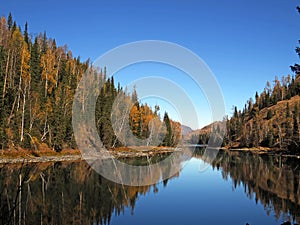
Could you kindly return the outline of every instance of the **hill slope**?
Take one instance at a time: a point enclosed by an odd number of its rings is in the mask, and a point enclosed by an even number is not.
[[[272,88],[268,81],[266,88],[260,95],[256,93],[254,102],[251,97],[245,105],[244,110],[239,110],[235,107],[233,115],[230,119],[227,119],[227,133],[225,136],[223,146],[230,148],[260,148],[258,147],[277,149],[284,149],[296,152],[300,152],[300,143],[299,120],[300,116],[299,112],[300,102],[300,76],[296,74],[296,77],[283,77],[281,83],[276,77]],[[210,132],[217,122],[215,122],[199,130],[190,133],[189,142],[195,144],[195,143],[204,144],[208,142]]]

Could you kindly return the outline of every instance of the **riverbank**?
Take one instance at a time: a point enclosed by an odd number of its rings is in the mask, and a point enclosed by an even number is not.
[[[263,147],[253,148],[228,148],[224,147],[226,148],[221,148],[221,150],[235,152],[250,152],[262,155],[262,154],[275,155],[280,155],[284,157],[289,157],[300,158],[300,151],[297,153],[292,153],[291,151],[287,150]]]
[[[20,149],[8,150],[4,150],[0,151],[0,164],[13,163],[24,163],[48,162],[71,161],[82,160],[81,152],[77,149],[65,149],[60,152],[56,152],[50,149],[36,150],[29,150],[18,148]],[[119,148],[110,149],[110,153],[117,158],[128,158],[148,156],[153,156],[157,154],[167,154],[172,153],[177,150],[175,148],[167,147],[121,147]]]
[[[65,149],[60,152],[56,152],[50,149],[36,150],[15,149],[13,150],[4,150],[0,151],[0,164],[13,163],[23,163],[48,162],[71,161],[82,160],[81,152],[77,149]],[[110,149],[110,153],[116,158],[127,158],[142,157],[146,156],[151,157],[158,154],[168,154],[172,153],[176,151],[180,151],[180,148],[164,147],[121,147],[119,148]],[[224,151],[239,152],[250,152],[258,154],[265,154],[280,155],[284,157],[291,157],[300,158],[300,154],[291,154],[289,151],[276,149],[266,148],[230,148],[226,148],[219,149]]]
[[[38,162],[46,162],[67,161],[73,161],[81,159],[81,155],[79,150],[71,149],[65,149],[60,152],[56,152],[50,149],[36,150],[28,150],[20,148],[16,149],[10,150],[1,150],[0,153],[0,164],[11,163],[20,163],[27,162],[25,163]]]

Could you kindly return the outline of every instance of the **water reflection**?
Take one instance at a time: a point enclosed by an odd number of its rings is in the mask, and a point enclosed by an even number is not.
[[[165,180],[162,184],[143,186],[127,186],[114,183],[100,176],[86,163],[82,161],[72,162],[38,163],[26,165],[18,164],[12,164],[0,165],[0,224],[110,224],[113,217],[122,214],[130,209],[133,215],[140,196],[144,195],[148,197],[153,193],[156,197],[160,186],[167,187],[169,180]],[[278,219],[284,213],[287,221],[289,214],[296,220],[300,221],[300,159],[276,156],[260,155],[250,153],[230,152],[220,152],[211,165],[226,180],[232,180],[233,188],[244,187],[244,191],[250,199],[254,199],[265,208],[266,213],[275,213]],[[196,202],[197,206],[202,206],[198,202],[197,196],[203,196],[204,191],[200,192],[191,188],[194,184],[199,183],[196,172],[191,176],[186,174],[187,170],[182,173],[183,183],[176,189],[174,184],[165,190],[169,192],[170,198],[168,208],[175,210],[175,199],[185,201],[189,199]],[[130,159],[130,164],[145,163],[145,160]],[[218,204],[218,199],[213,199],[210,194],[206,194],[211,202]],[[202,158],[203,152],[199,149],[194,158]],[[185,210],[194,210],[193,202],[189,202],[187,206],[192,208]],[[176,190],[184,196],[170,194]],[[197,216],[191,219],[197,221]],[[179,177],[179,173],[172,178]],[[196,210],[205,210],[205,208],[200,208]],[[144,211],[150,210],[143,207]],[[159,182],[160,176],[156,176]],[[185,196],[189,194],[194,197]],[[209,204],[205,203],[203,207]],[[169,222],[172,222],[170,217]]]
[[[278,220],[283,213],[287,220],[290,214],[293,218],[293,220],[300,221],[300,159],[293,157],[285,157],[277,155],[269,155],[265,154],[261,155],[249,152],[237,152],[223,151],[218,154],[217,158],[213,161],[212,166],[218,170],[222,171],[223,180],[224,179],[232,178],[234,190],[238,185],[243,185],[245,192],[250,199],[255,198],[256,202],[260,202],[264,207],[268,215],[272,212],[275,212],[276,217]],[[198,157],[201,156],[201,151],[198,151]]]
[[[68,162],[42,163],[28,165],[14,164],[0,165],[0,189],[1,193],[0,198],[0,224],[109,224],[111,219],[112,215],[118,215],[123,212],[125,207],[131,207],[132,211],[134,210],[136,201],[140,195],[144,195],[152,190],[157,193],[156,185],[136,187],[120,185],[109,181],[95,173],[84,161]],[[167,186],[168,180],[164,180],[164,186]]]

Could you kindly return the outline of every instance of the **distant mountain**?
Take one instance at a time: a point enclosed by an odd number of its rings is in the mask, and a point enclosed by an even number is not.
[[[194,131],[193,130],[193,129],[188,126],[184,125],[181,125],[181,132],[183,136],[185,136]]]
[[[224,125],[223,123],[219,121],[216,121],[209,124],[200,129],[194,130],[190,132],[184,137],[187,143],[194,144],[207,144],[208,141],[210,137],[210,133],[211,133],[213,129],[217,129],[217,127],[221,127]]]

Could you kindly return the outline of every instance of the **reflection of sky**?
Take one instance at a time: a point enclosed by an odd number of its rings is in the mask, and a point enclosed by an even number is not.
[[[187,125],[194,129],[196,129],[212,122],[210,106],[209,105],[204,94],[201,89],[191,77],[182,71],[174,67],[165,64],[149,62],[144,62],[131,65],[124,68],[114,75],[115,83],[120,82],[123,87],[127,86],[131,87],[138,81],[144,84],[142,90],[137,84],[136,87],[137,93],[143,93],[143,88],[148,85],[149,89],[154,89],[153,96],[142,98],[141,101],[150,105],[153,109],[156,104],[160,106],[160,114],[162,118],[166,110],[173,120],[181,122],[185,125]],[[188,104],[182,99],[187,98],[191,104]],[[171,94],[175,101],[168,97],[163,97]],[[195,115],[191,114],[194,110],[197,114]],[[151,77],[153,77],[154,82],[151,82]],[[158,80],[161,79],[161,82],[155,82]],[[188,106],[192,104],[192,108]],[[156,88],[160,89],[155,91]],[[145,82],[143,83],[144,78]],[[162,93],[166,92],[166,94]]]
[[[275,220],[274,211],[268,217],[261,202],[255,203],[255,196],[250,200],[244,192],[244,187],[240,186],[233,190],[233,185],[230,179],[226,181],[222,177],[221,171],[214,170],[209,166],[205,172],[199,172],[201,160],[193,158],[189,161],[180,174],[180,176],[170,179],[166,188],[161,184],[157,185],[158,193],[149,192],[146,196],[142,196],[137,200],[133,214],[131,216],[131,209],[126,209],[124,215],[117,216],[112,218],[111,225],[136,224],[151,225],[155,224],[190,225],[198,224],[225,225],[244,225],[248,222],[251,225],[269,225],[280,224],[280,221]]]

